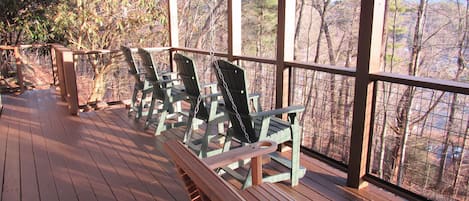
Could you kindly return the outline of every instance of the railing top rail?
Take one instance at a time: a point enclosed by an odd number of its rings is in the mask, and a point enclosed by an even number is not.
[[[312,63],[287,61],[284,63],[288,66],[300,68],[304,69],[313,70],[330,73],[335,74],[337,74],[354,77],[356,73],[356,69],[354,68],[341,67],[323,64],[314,64]]]
[[[193,48],[186,48],[176,47],[172,47],[171,50],[176,51],[182,51],[195,53],[207,55],[210,55],[212,52],[204,50],[197,49]],[[227,53],[219,52],[213,52],[215,56],[222,57],[228,57],[228,55]]]
[[[73,50],[73,54],[76,55],[81,55],[98,54],[115,53],[122,51],[120,50],[104,49],[102,50]]]
[[[419,87],[427,88],[444,91],[469,95],[469,83],[460,82],[448,80],[443,80],[439,79],[422,77],[418,77],[400,74],[391,73],[387,72],[377,72],[379,73],[374,73],[370,75],[372,80],[377,81],[383,81],[401,84]]]
[[[271,64],[275,65],[276,64],[276,60],[267,58],[258,57],[246,56],[235,55],[232,57],[236,60],[250,61],[254,62],[258,62],[262,63]]]

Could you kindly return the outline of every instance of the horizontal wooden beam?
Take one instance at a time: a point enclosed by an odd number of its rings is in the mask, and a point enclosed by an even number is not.
[[[460,82],[448,80],[443,80],[439,79],[422,77],[418,77],[407,75],[393,73],[383,72],[376,73],[372,73],[370,76],[372,80],[377,81],[382,81],[400,84],[419,87],[437,90],[445,91],[462,94],[469,95],[469,83]]]
[[[257,62],[267,64],[277,65],[277,61],[275,59],[271,59],[259,57],[245,56],[233,55],[234,60],[239,60],[246,61]]]
[[[323,72],[325,72],[333,74],[337,74],[346,76],[350,76],[354,77],[356,73],[356,69],[354,68],[350,68],[334,66],[331,65],[317,64],[302,62],[285,62],[286,65],[292,67],[318,71]]]
[[[195,53],[200,54],[206,55],[210,55],[212,52],[204,50],[203,50],[192,48],[190,48],[174,47],[170,49],[173,51],[179,51]],[[228,54],[227,53],[217,52],[213,52],[215,56],[222,57],[228,58]]]

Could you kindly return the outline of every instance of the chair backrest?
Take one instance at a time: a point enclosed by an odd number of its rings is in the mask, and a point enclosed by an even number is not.
[[[138,52],[142,60],[142,65],[143,65],[146,72],[145,76],[147,80],[152,82],[156,82],[160,79],[159,78],[157,70],[157,67],[155,66],[156,62],[155,63],[152,53],[142,48],[140,48],[139,47]]]
[[[166,86],[165,85],[157,82],[163,80],[161,79],[163,78],[158,75],[158,70],[156,66],[156,61],[150,51],[148,51],[142,48],[138,48],[138,52],[142,60],[142,65],[146,71],[145,75],[145,79],[149,82],[153,84],[154,94],[156,91],[156,96],[160,98],[165,96],[164,95],[164,91],[161,89]]]
[[[184,183],[191,200],[246,200],[234,188],[220,177],[193,153],[178,141],[168,141],[164,146],[165,150],[177,167],[179,175],[183,176]]]
[[[259,140],[259,136],[254,131],[252,120],[250,116],[249,104],[247,86],[246,77],[246,73],[244,69],[231,63],[227,61],[222,60],[218,60],[212,63],[218,82],[219,88],[221,89],[223,97],[225,104],[225,111],[227,111],[230,118],[231,123],[233,127],[232,131],[236,131],[233,135],[239,140],[243,142],[256,142]],[[241,124],[236,115],[238,112],[246,131],[249,136],[249,141],[245,136],[244,132],[242,131]],[[223,82],[226,82],[227,88],[224,87]],[[231,96],[233,100],[230,99],[230,95]],[[220,72],[216,69],[219,68]],[[237,111],[234,110],[235,107]]]
[[[189,97],[189,100],[191,103],[191,110],[193,112],[196,106],[197,100],[201,93],[200,92],[201,90],[199,81],[195,64],[194,64],[193,60],[188,57],[178,53],[174,53],[174,60],[176,63],[179,75],[183,82],[185,89],[185,91]],[[207,110],[203,101],[199,105],[198,113],[196,114],[198,118],[204,119],[208,118],[208,114]]]
[[[126,61],[129,66],[129,72],[135,79],[137,83],[143,83],[143,81],[140,77],[140,72],[139,68],[136,65],[135,60],[133,56],[131,48],[130,48],[126,46],[121,46],[121,51],[122,51]]]

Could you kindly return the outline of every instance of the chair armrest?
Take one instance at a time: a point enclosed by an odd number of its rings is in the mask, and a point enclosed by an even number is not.
[[[261,112],[262,110],[262,109],[259,102],[260,96],[260,94],[258,93],[252,93],[254,94],[249,94],[248,97],[249,100],[252,101],[252,106],[255,112]]]
[[[222,96],[222,94],[220,93],[214,93],[210,94],[202,95],[202,98],[209,98]]]
[[[217,83],[206,83],[208,84],[203,84],[202,83],[201,88],[214,88],[215,87],[216,88],[217,87]]]
[[[168,47],[148,47],[144,48],[141,48],[149,52],[160,52],[168,50],[170,50],[170,48]]]
[[[277,143],[270,141],[259,141],[259,142],[238,148],[225,152],[206,158],[201,160],[208,165],[211,169],[215,169],[221,167],[223,167],[238,161],[246,159],[253,158],[268,154],[276,151],[277,147]]]
[[[160,80],[155,83],[159,83],[164,84],[168,83],[182,80],[180,79],[162,79],[164,80]]]
[[[178,72],[165,71],[167,72],[160,72],[160,74],[162,77],[165,76],[172,78],[176,78],[178,74],[176,73]]]
[[[253,94],[249,94],[248,99],[259,99],[260,98],[260,94],[258,93],[251,93]]]
[[[272,110],[267,111],[250,113],[250,116],[253,117],[258,117],[273,116],[288,113],[296,113],[304,111],[305,107],[300,105],[295,105],[297,106],[289,106],[289,107]]]

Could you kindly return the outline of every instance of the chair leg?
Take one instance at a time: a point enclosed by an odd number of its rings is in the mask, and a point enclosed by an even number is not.
[[[144,101],[146,98],[147,92],[143,91],[142,90],[142,95],[139,105],[137,109],[137,112],[136,119],[140,119],[142,117],[142,113],[144,105]]]
[[[224,133],[225,132],[224,129],[224,122],[220,122],[219,124],[218,122],[218,133]]]
[[[242,189],[245,189],[251,186],[252,186],[252,170],[253,169],[249,168],[248,173],[242,187]]]
[[[210,129],[213,129],[211,128],[213,124],[214,123],[208,122],[207,123],[204,135],[202,141],[202,143],[199,154],[200,157],[205,158],[207,157],[208,148],[209,140]]]
[[[152,95],[152,97],[150,105],[148,112],[147,118],[144,129],[146,129],[150,126],[153,114],[153,112],[155,105],[156,99],[155,95]]]
[[[160,135],[163,130],[164,130],[165,126],[165,121],[168,114],[168,111],[169,109],[167,104],[169,103],[164,103],[165,105],[163,106],[163,110],[159,118],[159,119],[155,132],[155,136],[156,136]]]
[[[292,132],[293,130],[292,139],[292,145],[291,168],[291,185],[292,187],[298,185],[299,181],[300,167],[300,138],[298,126],[293,125]]]
[[[131,98],[130,108],[128,112],[128,116],[131,116],[131,114],[134,110],[136,102],[136,98],[138,91],[135,87]]]
[[[192,138],[193,123],[194,117],[191,115],[188,120],[186,129],[184,135],[183,142],[186,144],[190,143],[190,142]]]

